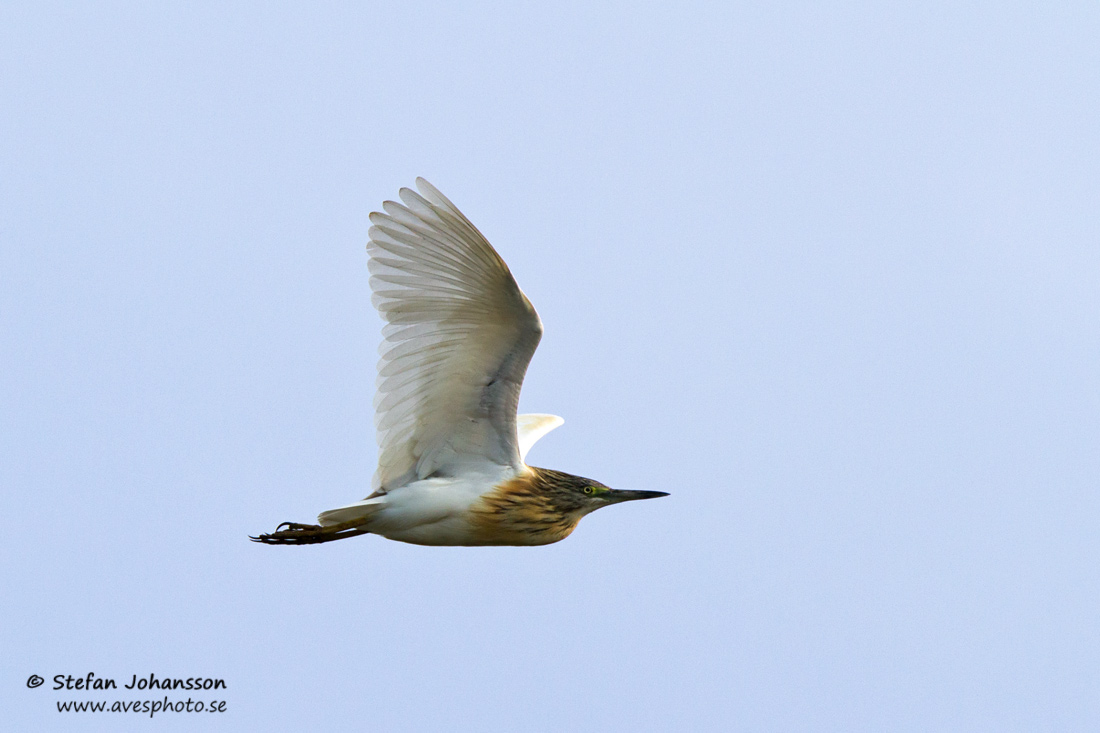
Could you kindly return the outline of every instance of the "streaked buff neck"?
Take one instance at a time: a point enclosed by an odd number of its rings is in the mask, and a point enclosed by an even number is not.
[[[586,503],[576,489],[588,483],[586,479],[554,470],[529,467],[528,473],[500,484],[482,496],[471,508],[471,520],[484,543],[495,545],[542,545],[556,542],[568,536],[587,512]]]

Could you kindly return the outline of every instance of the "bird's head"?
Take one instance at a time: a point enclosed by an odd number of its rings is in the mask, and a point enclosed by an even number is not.
[[[667,492],[641,490],[622,490],[610,488],[598,482],[586,480],[586,484],[579,489],[580,493],[584,496],[589,512],[602,507],[633,500],[648,499],[668,496]]]
[[[538,469],[543,487],[559,510],[564,513],[575,513],[582,516],[605,506],[629,501],[667,496],[667,492],[638,490],[623,490],[613,489],[595,480],[547,469]]]

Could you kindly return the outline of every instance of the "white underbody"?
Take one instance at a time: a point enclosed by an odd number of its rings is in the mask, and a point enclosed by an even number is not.
[[[459,477],[433,478],[418,480],[388,491],[383,495],[343,508],[324,513],[318,518],[322,525],[332,525],[361,518],[360,526],[372,533],[394,540],[421,545],[472,545],[481,544],[469,519],[471,506],[484,494],[500,483],[516,476],[518,472],[513,467],[486,466],[484,470],[468,472]]]
[[[477,457],[461,462],[456,476],[424,478],[391,488],[387,487],[382,494],[351,505],[324,512],[317,519],[322,526],[346,525],[364,528],[369,532],[394,540],[421,545],[478,545],[483,544],[470,521],[470,510],[480,497],[498,485],[525,473],[529,470],[522,461],[533,444],[540,438],[564,422],[560,417],[543,414],[517,415],[517,440],[521,463],[517,466],[496,464]]]

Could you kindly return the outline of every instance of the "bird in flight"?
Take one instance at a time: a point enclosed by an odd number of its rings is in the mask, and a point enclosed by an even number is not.
[[[370,495],[362,501],[320,513],[317,525],[283,522],[272,533],[250,538],[261,543],[290,545],[323,543],[368,533],[419,545],[544,545],[567,537],[583,516],[597,509],[621,502],[667,496],[665,492],[611,489],[600,482],[562,472],[525,465],[526,454],[538,439],[564,422],[560,416],[516,413],[523,379],[543,332],[541,320],[498,253],[458,208],[423,178],[416,179],[418,191],[400,189],[401,203],[386,200],[383,213],[372,212],[368,247],[373,303],[385,321],[375,403],[379,457]]]

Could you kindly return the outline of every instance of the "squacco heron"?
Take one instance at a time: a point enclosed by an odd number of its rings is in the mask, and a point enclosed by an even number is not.
[[[599,508],[626,501],[667,496],[665,492],[611,489],[600,482],[562,472],[525,465],[526,454],[537,440],[564,422],[560,416],[516,413],[524,375],[543,333],[541,320],[497,252],[465,216],[432,185],[420,177],[417,191],[401,188],[401,203],[386,200],[383,213],[372,212],[368,249],[374,305],[385,320],[375,402],[379,456],[370,496],[362,501],[320,513],[317,524],[282,523],[271,533],[251,538],[266,544],[318,544],[368,533],[419,545],[544,545],[568,537],[582,517]]]

